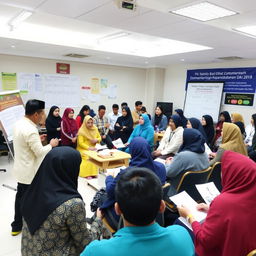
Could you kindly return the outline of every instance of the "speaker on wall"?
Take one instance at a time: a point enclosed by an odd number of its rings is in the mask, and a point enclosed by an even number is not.
[[[173,110],[173,103],[169,102],[157,102],[156,106],[160,106],[164,109],[163,110],[164,115],[166,115],[168,120],[169,120],[172,114]]]

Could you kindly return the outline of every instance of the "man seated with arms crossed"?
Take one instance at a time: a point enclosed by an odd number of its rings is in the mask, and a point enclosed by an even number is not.
[[[194,255],[194,246],[190,236],[183,227],[175,225],[165,228],[158,225],[155,221],[158,212],[163,213],[165,209],[165,204],[162,198],[162,188],[159,178],[153,172],[148,169],[144,168],[133,167],[124,172],[117,183],[115,192],[116,196],[115,210],[117,214],[122,216],[124,223],[124,227],[114,234],[112,238],[108,240],[95,241],[86,247],[81,256],[100,256],[104,255],[113,256],[124,256],[128,255],[137,256],[154,256],[158,255],[165,256],[169,255],[182,256],[190,256]]]
[[[51,139],[49,145],[43,146],[41,142],[46,138],[45,134],[40,136],[37,127],[41,121],[44,115],[45,102],[38,100],[34,99],[27,102],[25,108],[25,117],[15,123],[14,127],[13,138],[13,143],[15,155],[13,171],[14,175],[18,182],[16,197],[15,202],[15,215],[13,223],[11,224],[12,228],[12,236],[18,235],[22,229],[22,217],[20,207],[21,202],[22,198],[28,187],[31,183],[41,163],[48,152],[54,147],[58,146],[59,140],[57,139]]]

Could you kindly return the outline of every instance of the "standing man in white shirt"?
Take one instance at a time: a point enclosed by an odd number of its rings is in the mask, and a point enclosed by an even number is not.
[[[57,139],[52,139],[48,145],[43,146],[41,142],[45,139],[45,135],[40,136],[37,127],[41,120],[44,115],[45,102],[38,100],[33,99],[27,102],[25,108],[25,116],[14,125],[13,140],[14,149],[15,157],[14,162],[13,173],[16,178],[18,183],[16,196],[15,203],[15,213],[14,220],[11,225],[12,226],[12,230],[11,234],[14,236],[19,234],[22,229],[22,216],[20,210],[20,205],[22,197],[28,187],[31,183],[42,161],[47,153],[54,147],[58,146],[59,140]]]
[[[119,116],[120,118],[121,114],[121,113],[117,112],[119,111],[119,107],[118,104],[113,104],[112,107],[112,112],[108,114],[108,123],[110,124],[109,129],[109,134],[112,140],[115,140],[116,139],[115,134],[115,129],[114,127],[116,122]]]

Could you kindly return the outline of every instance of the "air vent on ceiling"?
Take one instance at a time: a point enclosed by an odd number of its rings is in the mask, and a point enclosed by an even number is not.
[[[79,54],[74,53],[70,53],[70,54],[63,55],[66,57],[79,58],[86,58],[91,56],[87,55]]]
[[[218,59],[228,61],[232,61],[244,59],[244,58],[236,56],[228,56],[226,57],[220,57],[216,59]]]

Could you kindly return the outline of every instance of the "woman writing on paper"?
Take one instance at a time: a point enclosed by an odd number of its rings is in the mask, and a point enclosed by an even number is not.
[[[88,157],[84,154],[90,150],[96,150],[95,145],[101,141],[101,137],[96,126],[95,126],[93,122],[93,118],[91,116],[87,115],[84,119],[83,123],[78,132],[77,150],[81,153],[82,158],[82,162],[80,166],[80,171],[79,176],[81,177],[85,177],[89,179],[96,177],[98,174],[98,168],[92,163],[88,161]]]
[[[222,161],[222,184],[223,188],[220,195],[213,200],[209,207],[204,204],[199,204],[197,207],[198,210],[207,212],[207,217],[203,224],[198,223],[189,210],[184,207],[178,207],[179,212],[182,217],[186,218],[191,225],[193,229],[196,252],[198,256],[245,256],[256,247],[256,236],[254,235],[256,228],[255,214],[256,210],[255,197],[256,199],[256,191],[255,187],[256,181],[256,166],[254,162],[247,157],[231,151],[227,151],[223,154]]]

